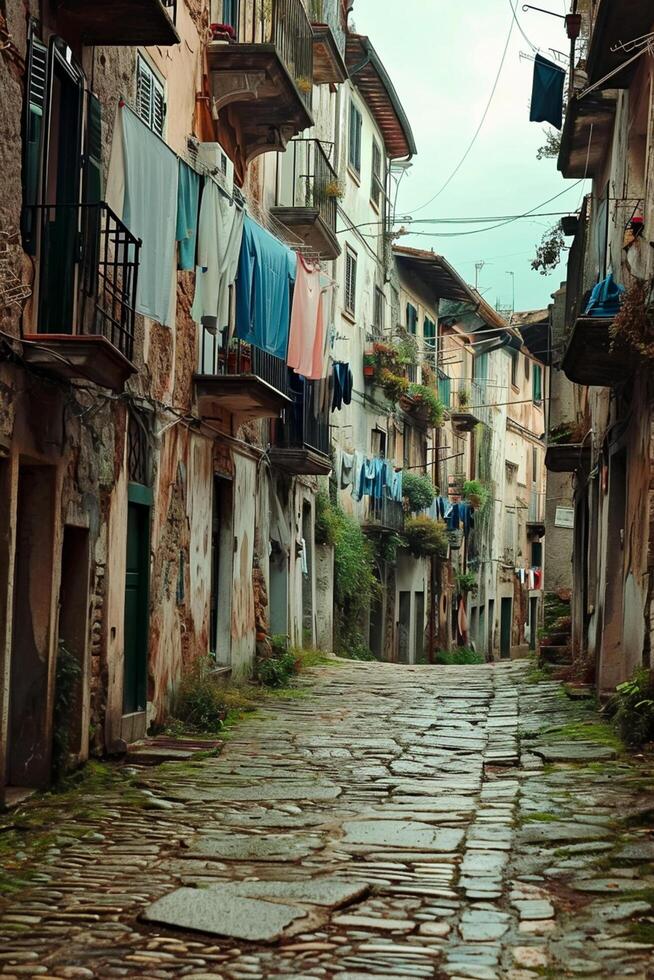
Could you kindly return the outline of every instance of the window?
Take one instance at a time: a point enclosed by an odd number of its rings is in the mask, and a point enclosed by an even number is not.
[[[532,385],[532,397],[534,403],[539,404],[542,402],[542,369],[540,365],[534,364],[533,368]]]
[[[354,172],[359,175],[361,171],[361,143],[362,117],[354,102],[350,101],[349,124],[349,144],[348,161],[349,165]]]
[[[384,323],[384,310],[385,298],[383,290],[376,286],[374,290],[373,307],[373,324],[374,332],[379,335],[383,333]]]
[[[354,317],[356,311],[356,287],[357,265],[357,255],[350,247],[346,245],[345,268],[345,310]]]
[[[386,455],[387,437],[387,433],[380,428],[376,427],[371,430],[371,453],[378,456],[385,457]]]
[[[371,200],[375,207],[379,209],[384,187],[382,179],[382,156],[380,148],[377,142],[373,138],[372,149],[372,164],[371,187]]]
[[[137,66],[137,90],[136,111],[141,120],[158,135],[163,137],[165,124],[166,110],[165,94],[163,85],[145,60],[139,56]]]
[[[542,543],[534,541],[535,542],[531,542],[531,567],[541,568],[542,564]]]
[[[428,355],[435,355],[437,345],[436,342],[436,325],[430,318],[425,317],[424,321],[423,332],[425,352]]]
[[[518,372],[519,354],[515,351],[510,351],[511,359],[511,383],[514,387],[518,387]]]
[[[527,382],[529,380],[530,376],[530,359],[527,357],[525,357],[524,371],[525,379]]]
[[[231,26],[237,33],[238,29],[239,0],[223,0],[222,7],[222,23]]]
[[[409,334],[415,336],[417,332],[417,317],[418,315],[416,307],[411,303],[407,303],[406,312],[406,327]]]
[[[539,457],[538,450],[534,447],[532,447],[532,483],[538,483],[539,469]]]

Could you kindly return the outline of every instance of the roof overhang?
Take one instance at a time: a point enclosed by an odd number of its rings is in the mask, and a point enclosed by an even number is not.
[[[352,82],[356,85],[369,108],[383,137],[388,157],[393,160],[411,157],[417,152],[413,135],[408,119],[393,85],[384,66],[367,36],[348,33],[346,41],[346,63]]]
[[[514,315],[513,325],[517,327],[526,348],[533,357],[545,364],[550,364],[552,359],[549,310],[530,311],[525,313],[518,313]]]
[[[602,166],[611,143],[615,117],[618,93],[616,89],[606,89],[593,92],[581,98],[575,94],[569,101],[561,137],[561,144],[557,164],[559,170],[565,178],[580,178],[596,176]]]
[[[474,292],[464,281],[456,271],[442,256],[430,251],[416,249],[400,246],[394,246],[393,251],[399,270],[409,272],[416,276],[431,293],[436,300],[445,299],[461,302],[467,302],[477,305],[478,299]]]
[[[612,47],[619,43],[632,41],[654,31],[654,9],[650,0],[600,0],[590,41],[587,60],[587,67],[589,83],[593,84],[631,58],[633,53],[626,53],[622,50],[612,51]],[[612,88],[623,88],[628,87],[634,74],[641,62],[638,58],[606,83]]]

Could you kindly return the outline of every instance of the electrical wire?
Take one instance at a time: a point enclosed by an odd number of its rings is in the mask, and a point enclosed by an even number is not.
[[[416,208],[412,209],[411,213],[415,214],[427,207],[437,199],[449,185],[462,167],[474,146],[484,124],[497,88],[504,65],[514,27],[517,22],[517,18],[512,0],[508,0],[511,8],[512,17],[498,70],[492,86],[489,98],[479,123],[463,155],[448,178],[436,193],[428,201]]]

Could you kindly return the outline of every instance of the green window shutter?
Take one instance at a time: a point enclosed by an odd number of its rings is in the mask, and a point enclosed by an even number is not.
[[[102,199],[102,113],[100,100],[93,93],[89,93],[87,104],[87,121],[85,159],[84,199],[85,203],[99,203]]]
[[[542,401],[542,371],[540,365],[534,364],[533,369],[532,381],[533,385],[533,401],[538,402]]]
[[[417,332],[417,310],[411,303],[407,303],[406,312],[406,320],[407,330],[411,335],[415,336]]]
[[[362,120],[361,115],[354,103],[350,101],[349,126],[349,148],[348,161],[350,165],[357,174],[361,171],[361,138]]]
[[[48,49],[35,35],[34,22],[30,26],[26,84],[26,102],[24,118],[23,153],[23,200],[24,206],[22,226],[23,242],[26,251],[30,254],[35,254],[36,244],[35,236],[36,222],[33,206],[41,202],[42,153],[47,91],[48,63]]]
[[[427,317],[425,317],[423,331],[425,347],[431,351],[436,351],[436,324]]]

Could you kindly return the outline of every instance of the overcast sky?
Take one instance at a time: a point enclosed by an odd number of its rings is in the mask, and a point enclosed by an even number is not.
[[[391,77],[411,123],[418,153],[401,184],[397,214],[409,213],[427,202],[439,189],[457,165],[479,123],[499,67],[512,18],[508,0],[406,0],[392,5],[385,0],[355,0],[351,21],[359,33],[368,34]],[[554,160],[536,160],[537,148],[545,142],[545,124],[528,122],[534,62],[520,58],[520,52],[531,52],[527,42],[514,26],[502,72],[486,121],[464,165],[436,201],[415,214],[415,218],[472,217],[523,213],[569,187],[564,196],[539,210],[550,211],[577,210],[583,188],[561,178]],[[515,302],[517,310],[545,307],[564,276],[565,262],[545,278],[530,269],[530,261],[544,232],[557,220],[554,216],[518,221],[501,228],[463,237],[447,237],[442,232],[467,230],[474,227],[412,226],[430,236],[408,235],[401,243],[441,252],[470,284],[475,284],[475,262],[486,262],[479,275],[479,289],[491,304],[512,305],[511,271],[515,273]],[[562,20],[533,11],[523,12],[521,0],[516,4],[519,21],[528,38],[549,58],[549,46],[565,52],[569,45]],[[566,0],[534,0],[535,4],[558,13],[565,12]]]

